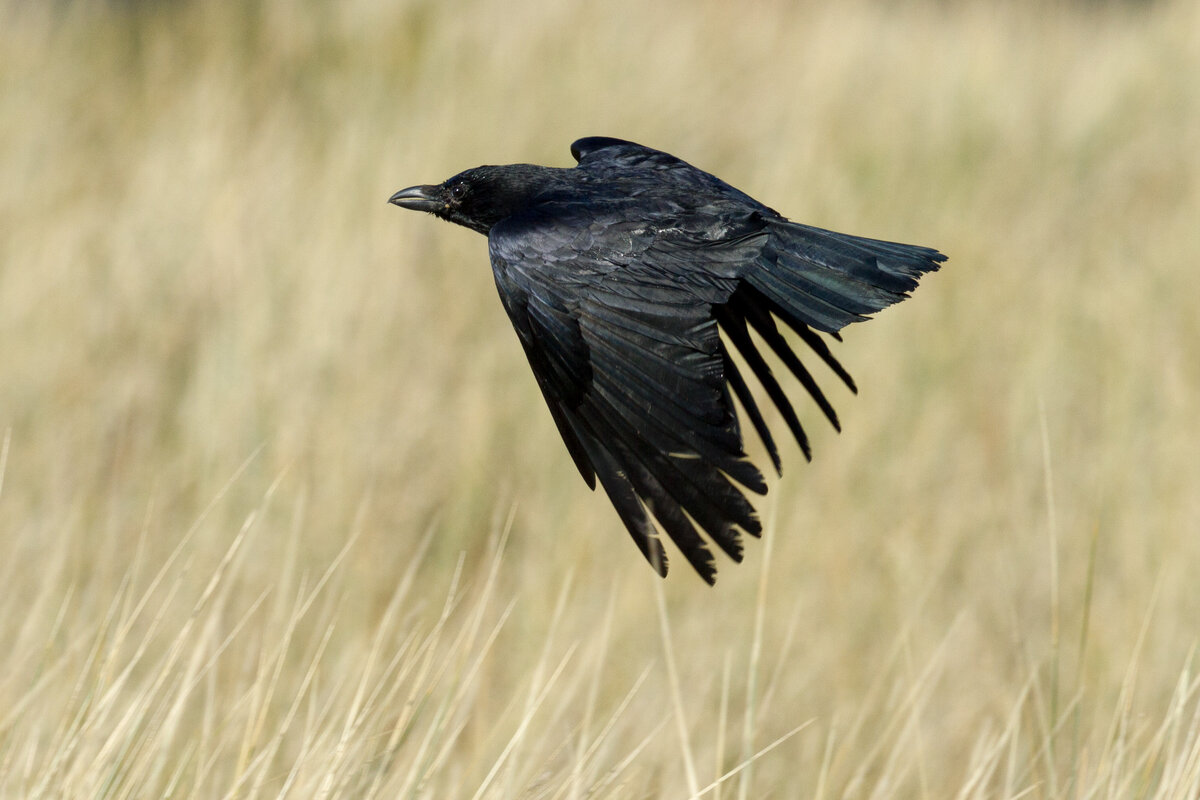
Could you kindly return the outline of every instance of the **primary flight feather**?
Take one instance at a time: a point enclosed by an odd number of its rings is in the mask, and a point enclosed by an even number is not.
[[[837,415],[777,324],[780,319],[853,391],[854,382],[831,353],[823,337],[907,297],[923,273],[937,270],[946,257],[934,249],[857,237],[795,223],[710,174],[664,152],[613,138],[589,137],[571,144],[577,167],[556,168],[524,164],[476,167],[436,185],[413,186],[393,194],[390,203],[435,215],[486,235],[497,289],[570,455],[590,488],[599,480],[643,555],[664,576],[669,563],[651,515],[706,582],[714,583],[716,572],[710,541],[737,562],[742,558],[741,531],[759,537],[762,525],[741,487],[762,495],[767,488],[760,470],[746,457],[734,397],[780,472],[779,452],[754,396],[720,333],[737,349],[809,459],[809,442],[789,399],[759,351],[752,332],[782,361],[837,429]]]

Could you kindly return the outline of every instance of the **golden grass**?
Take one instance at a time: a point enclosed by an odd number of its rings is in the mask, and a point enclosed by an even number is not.
[[[1134,5],[625,2],[596,7],[545,2],[145,3],[126,8],[0,1],[0,795],[11,797],[739,797],[1185,798],[1200,795],[1200,713],[1193,655],[1200,633],[1200,322],[1195,262],[1200,241],[1200,12],[1190,0]],[[846,431],[836,437],[806,408],[817,458],[807,466],[794,447],[762,508],[769,534],[710,591],[679,562],[669,581],[658,583],[603,498],[586,492],[561,445],[493,291],[481,237],[385,205],[392,190],[487,162],[569,163],[568,142],[584,134],[619,135],[666,149],[715,172],[799,221],[936,246],[952,258],[910,301],[849,332],[839,353],[862,387],[858,398],[833,389]]]

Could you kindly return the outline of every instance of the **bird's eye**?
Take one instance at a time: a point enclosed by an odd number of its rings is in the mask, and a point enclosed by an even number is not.
[[[467,186],[463,183],[458,183],[451,186],[450,193],[453,200],[458,201],[462,200],[467,195]]]

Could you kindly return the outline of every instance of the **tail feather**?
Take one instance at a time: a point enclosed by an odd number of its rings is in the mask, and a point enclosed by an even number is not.
[[[922,274],[937,270],[947,257],[931,248],[864,238],[825,230],[783,220],[770,223],[771,237],[760,257],[760,268],[747,274],[746,280],[780,308],[789,327],[803,324],[831,333],[906,298]]]

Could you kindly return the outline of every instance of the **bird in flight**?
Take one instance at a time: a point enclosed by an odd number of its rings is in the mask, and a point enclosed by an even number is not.
[[[741,531],[759,537],[762,525],[742,490],[766,494],[764,476],[746,454],[735,399],[781,475],[777,446],[732,350],[736,349],[811,461],[810,445],[792,404],[758,348],[764,343],[797,379],[836,430],[841,430],[836,413],[778,324],[782,323],[853,392],[856,384],[826,346],[843,327],[908,297],[923,273],[937,270],[946,257],[934,249],[852,236],[795,223],[712,175],[664,152],[615,138],[589,137],[572,143],[573,169],[523,164],[473,167],[437,185],[412,186],[394,193],[389,203],[426,212],[486,235],[496,286],[555,422],[578,471],[593,490],[598,479],[639,549],[659,574],[666,576],[669,561],[651,516],[708,584],[717,576],[710,540],[737,563],[743,556]]]

